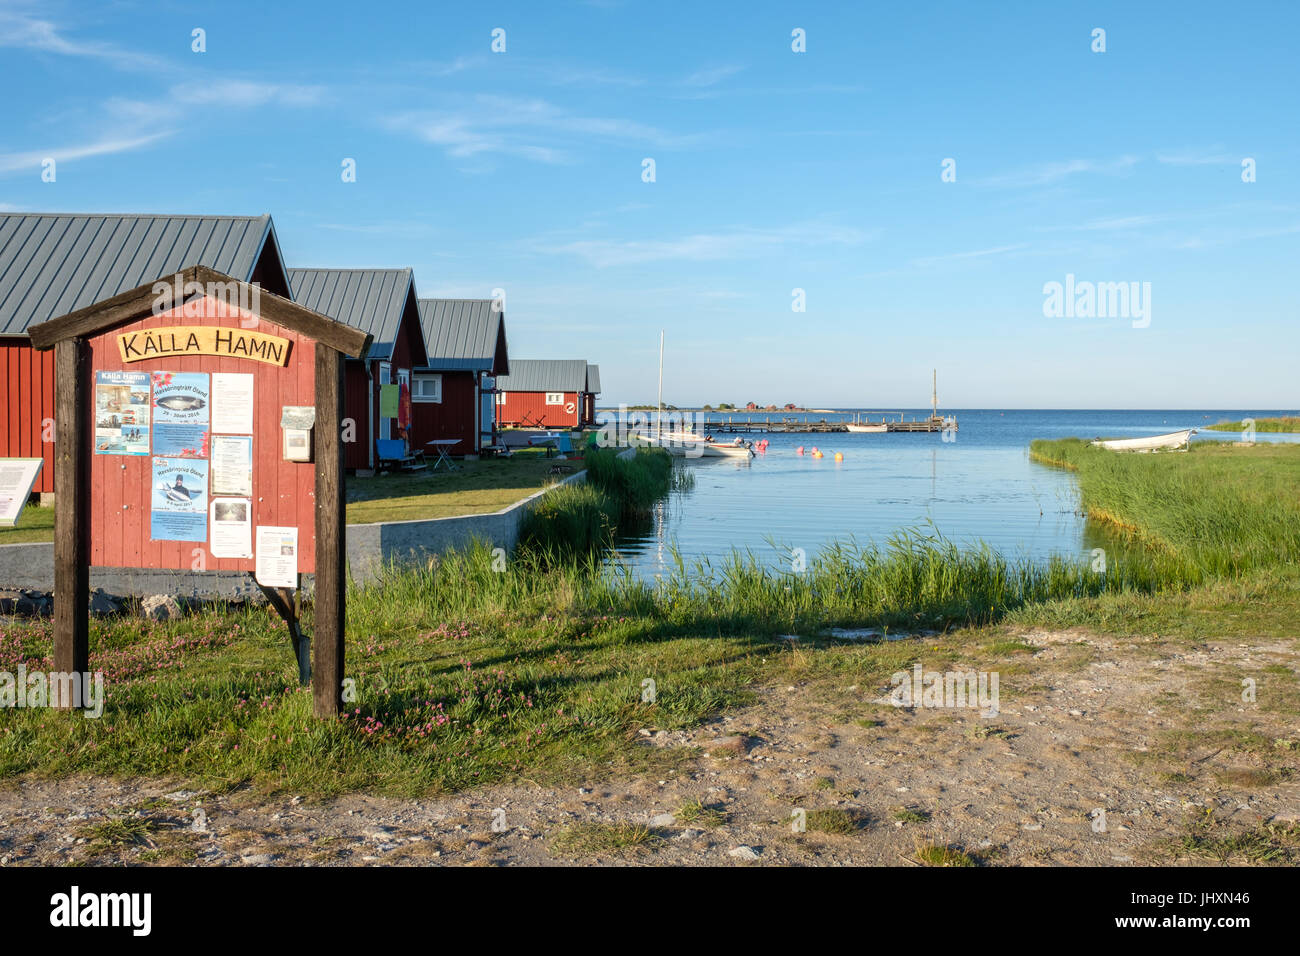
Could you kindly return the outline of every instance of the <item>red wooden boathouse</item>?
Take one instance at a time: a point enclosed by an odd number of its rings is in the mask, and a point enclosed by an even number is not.
[[[274,294],[288,297],[290,288],[271,217],[45,214],[0,214],[0,428],[0,457],[42,457],[46,460],[33,490],[48,498],[54,491],[53,431],[54,409],[54,353],[34,351],[26,333],[30,326],[91,305],[196,264],[253,283]]]
[[[511,362],[510,374],[497,379],[497,421],[499,425],[526,428],[579,428],[594,424],[594,393],[589,371],[592,367],[584,360],[528,360],[518,359]]]
[[[375,467],[376,439],[402,438],[397,417],[383,415],[382,386],[411,386],[413,368],[428,364],[420,321],[412,269],[316,269],[296,268],[289,270],[295,303],[370,334],[374,340],[364,361],[347,360],[345,373],[346,417],[356,425],[352,440],[344,444],[344,467],[359,471]]]
[[[504,315],[491,299],[419,299],[419,310],[429,363],[413,372],[413,444],[416,448],[433,439],[458,440],[447,452],[454,455],[477,454],[496,444],[495,380],[510,372]]]

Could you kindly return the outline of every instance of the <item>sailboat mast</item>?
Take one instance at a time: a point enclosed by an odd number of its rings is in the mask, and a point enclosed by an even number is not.
[[[933,369],[932,389],[932,418],[937,418],[937,369]]]
[[[656,429],[656,442],[661,438],[662,408],[662,388],[663,366],[664,330],[661,329],[661,337],[659,355],[659,366]]]

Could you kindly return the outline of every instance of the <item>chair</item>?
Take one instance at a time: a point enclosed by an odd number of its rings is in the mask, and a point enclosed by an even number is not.
[[[376,464],[377,470],[389,470],[394,467],[399,470],[410,471],[426,470],[427,466],[423,452],[418,450],[413,453],[408,451],[405,441],[401,439],[376,439]]]

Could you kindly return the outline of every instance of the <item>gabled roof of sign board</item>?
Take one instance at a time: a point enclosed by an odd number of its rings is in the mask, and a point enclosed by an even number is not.
[[[369,333],[373,336],[373,344],[368,355],[368,359],[385,359],[392,355],[408,298],[414,296],[413,272],[410,268],[394,269],[336,269],[292,268],[289,272],[294,301],[312,310]]]
[[[0,336],[24,335],[30,325],[67,314],[197,264],[244,281],[251,281],[268,241],[275,247],[276,269],[284,270],[270,217],[65,214],[32,213],[0,213]]]
[[[581,392],[588,391],[587,364],[586,360],[531,360],[515,359],[510,362],[511,373],[496,379],[496,388],[501,391],[548,391]]]
[[[453,370],[490,371],[494,366],[499,341],[503,344],[503,312],[494,308],[492,299],[419,299],[419,310],[429,361],[429,368]]]

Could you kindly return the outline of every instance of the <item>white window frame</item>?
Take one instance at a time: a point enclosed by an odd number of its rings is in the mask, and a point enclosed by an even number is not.
[[[498,406],[506,404],[506,400],[507,392],[498,392],[494,395],[496,395],[495,402]]]
[[[545,404],[549,406],[561,406],[565,404],[564,392],[545,392]]]
[[[417,373],[413,375],[411,396],[414,403],[443,403],[443,382],[441,373]],[[428,396],[418,387],[431,382],[435,384],[434,395]]]

